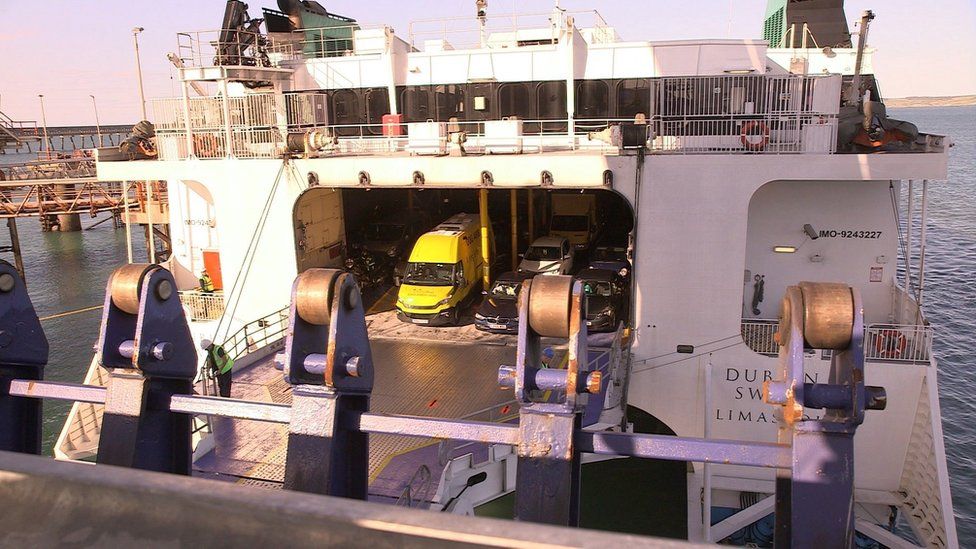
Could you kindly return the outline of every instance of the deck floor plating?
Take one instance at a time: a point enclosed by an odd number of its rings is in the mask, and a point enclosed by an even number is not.
[[[497,383],[497,369],[500,364],[514,364],[515,346],[485,345],[474,346],[411,340],[374,339],[371,343],[376,378],[369,408],[375,412],[432,417],[459,418],[511,401],[512,392],[499,390]],[[214,418],[215,450],[196,462],[196,473],[205,476],[221,477],[264,486],[276,487],[283,481],[287,433],[287,426],[253,421]],[[403,474],[437,458],[436,440],[386,435],[370,435],[370,464],[371,497],[396,499],[413,473]],[[235,373],[231,397],[239,399],[291,404],[291,388],[283,379],[281,371],[274,369],[271,357]],[[482,453],[480,448],[453,445],[445,450],[447,458],[470,452]],[[432,470],[434,487],[439,470]]]

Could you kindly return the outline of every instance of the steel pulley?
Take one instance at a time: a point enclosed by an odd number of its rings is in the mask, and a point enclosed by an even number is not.
[[[138,315],[140,294],[144,277],[147,271],[154,266],[150,264],[129,264],[116,269],[111,276],[109,282],[110,293],[113,304],[126,313],[132,315]]]
[[[572,311],[574,278],[567,276],[538,276],[532,280],[529,302],[528,318],[531,328],[540,335],[547,337],[569,338]]]
[[[337,270],[321,269],[311,269],[304,272],[296,279],[294,299],[296,312],[302,319],[311,324],[323,326],[330,323],[330,314],[333,298],[333,286],[336,279],[341,273]]]

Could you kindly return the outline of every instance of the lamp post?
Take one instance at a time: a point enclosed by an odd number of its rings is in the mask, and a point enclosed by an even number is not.
[[[147,118],[146,105],[143,84],[141,65],[139,50],[138,35],[145,29],[142,27],[134,27],[132,30],[134,40],[137,71],[138,80],[141,104],[142,120],[146,120]]]
[[[44,150],[48,157],[50,155],[50,150],[46,117],[43,98],[45,97],[42,93],[37,96],[39,97],[42,116],[42,125],[44,137]]]
[[[90,97],[92,101],[94,111],[96,126],[96,130],[98,141],[98,147],[101,147],[103,145],[102,140],[102,135],[100,129],[100,125],[97,107],[95,96],[90,94]]]

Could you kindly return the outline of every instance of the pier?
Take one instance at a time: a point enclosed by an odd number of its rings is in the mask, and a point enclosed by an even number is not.
[[[32,152],[74,150],[89,148],[96,148],[108,145],[117,146],[128,136],[132,129],[132,124],[114,125],[86,125],[39,127],[36,121],[28,120],[14,120],[0,110],[0,154],[4,154],[12,150],[16,152]]]
[[[38,217],[44,231],[72,232],[82,230],[81,213],[91,217],[107,212],[112,215],[88,227],[93,227],[110,220],[117,229],[126,224],[143,225],[147,244],[153,245],[157,238],[164,244],[164,250],[157,258],[162,259],[168,257],[170,245],[167,223],[169,213],[165,182],[153,181],[141,182],[113,182],[101,181],[97,178],[94,158],[78,151],[70,157],[0,165],[0,219],[6,219],[10,237],[11,245],[0,247],[0,252],[13,253],[16,264],[23,277],[23,262],[16,224],[17,218]]]

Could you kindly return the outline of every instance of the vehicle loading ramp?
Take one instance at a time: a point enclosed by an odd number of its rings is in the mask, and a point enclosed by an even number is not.
[[[504,407],[512,398],[511,392],[500,390],[497,381],[497,369],[500,364],[514,364],[516,350],[514,346],[496,345],[477,345],[394,339],[373,339],[371,345],[375,370],[375,383],[371,398],[370,411],[394,414],[449,418],[472,416],[497,407]],[[215,450],[195,462],[195,474],[278,488],[283,480],[287,441],[287,425],[214,417]],[[434,441],[388,435],[370,435],[370,498],[397,498],[405,480],[400,474],[395,475],[401,482],[375,482],[384,478],[383,471],[395,458],[432,445]],[[284,381],[282,372],[273,367],[273,358],[269,357],[242,370],[234,375],[232,398],[286,404],[291,404],[291,387]]]

